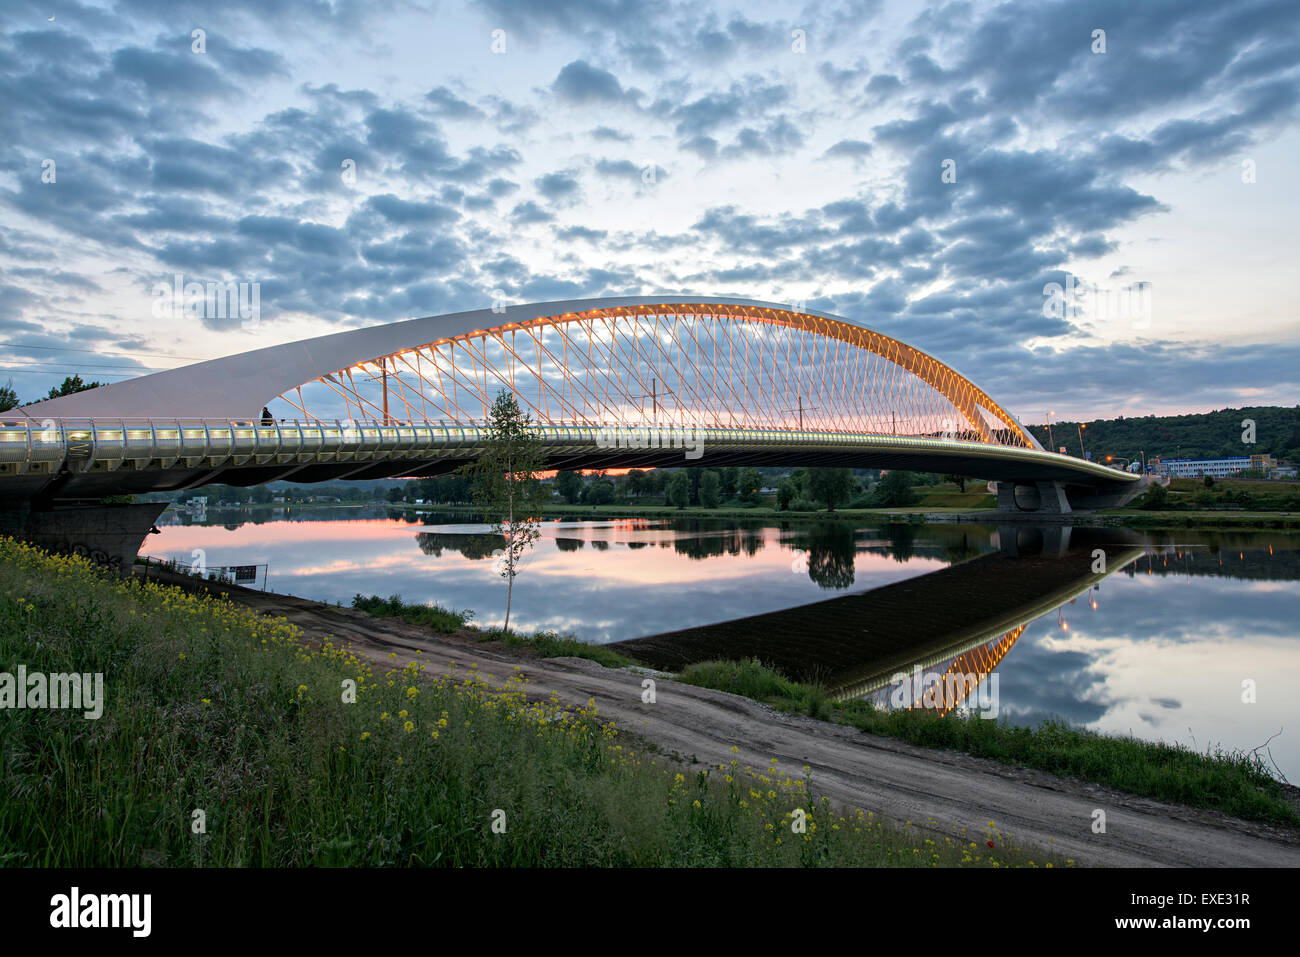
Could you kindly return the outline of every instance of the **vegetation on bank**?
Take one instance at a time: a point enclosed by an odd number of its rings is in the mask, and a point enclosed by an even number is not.
[[[435,603],[425,604],[405,603],[398,593],[385,598],[376,595],[364,596],[359,593],[352,599],[351,606],[375,617],[396,617],[409,624],[425,627],[444,633],[452,633],[468,628],[475,613],[471,610],[456,612]]]
[[[1300,827],[1300,814],[1284,788],[1257,754],[1217,750],[1202,754],[1176,744],[1154,743],[1079,729],[1058,721],[1046,721],[1034,728],[1018,727],[996,720],[903,709],[879,710],[866,701],[833,702],[823,688],[793,681],[754,659],[743,661],[711,661],[689,666],[677,678],[686,683],[742,695],[783,710],[849,725],[868,732],[902,739],[917,745],[952,750],[1093,782],[1144,797],[1213,810],[1249,819]]]
[[[1262,513],[1206,512],[1181,512],[1110,510],[1100,514],[1106,518],[1128,527],[1156,529],[1209,529],[1218,528],[1291,530],[1300,528],[1300,513],[1266,512]]]
[[[1171,480],[1168,487],[1155,485],[1135,504],[1137,508],[1150,511],[1204,511],[1237,510],[1259,512],[1300,512],[1300,481],[1257,480],[1199,478],[1176,478]]]
[[[549,518],[624,519],[632,517],[663,518],[828,521],[849,521],[861,519],[904,521],[914,524],[926,524],[928,515],[937,515],[936,523],[952,522],[971,513],[967,519],[996,524],[996,516],[990,509],[988,515],[979,515],[976,509],[951,506],[933,506],[924,508],[838,509],[834,512],[782,512],[772,507],[697,509],[679,510],[671,507],[648,505],[628,505],[607,507],[554,504],[544,508],[543,516]],[[1300,528],[1300,513],[1219,511],[1209,512],[1152,511],[1125,508],[1078,514],[1071,517],[1071,525],[1120,525],[1137,528],[1234,528],[1287,529]],[[434,511],[476,516],[478,510],[465,506],[435,506]],[[408,520],[417,520],[412,512],[408,512]]]
[[[479,866],[706,865],[1004,866],[1037,863],[997,832],[940,838],[857,811],[837,812],[799,776],[777,766],[755,769],[731,764],[696,773],[641,752],[597,711],[529,697],[527,678],[519,671],[499,690],[475,673],[431,676],[418,663],[384,672],[344,647],[308,644],[294,626],[219,599],[152,582],[106,578],[87,561],[0,539],[0,668],[7,673],[103,673],[103,715],[95,721],[66,708],[7,710],[0,725],[0,866]],[[807,815],[803,834],[792,827],[798,811]]]
[[[596,661],[607,667],[618,668],[634,664],[631,660],[605,647],[584,642],[572,636],[562,636],[554,631],[538,631],[529,636],[499,629],[480,630],[471,623],[475,613],[470,610],[455,612],[435,603],[425,604],[405,603],[398,594],[385,598],[357,594],[352,601],[352,606],[376,617],[396,617],[408,623],[444,633],[470,632],[480,642],[499,641],[514,649],[522,650],[542,658],[577,657]]]
[[[552,499],[544,504],[591,507],[658,507],[666,509],[774,509],[782,514],[914,506],[990,507],[995,503],[984,482],[957,476],[891,470],[884,474],[872,469],[824,468],[685,467],[681,468],[631,469],[624,473],[558,471],[550,485]],[[452,474],[411,481],[388,490],[388,502],[449,506],[468,504],[472,496],[465,477]]]

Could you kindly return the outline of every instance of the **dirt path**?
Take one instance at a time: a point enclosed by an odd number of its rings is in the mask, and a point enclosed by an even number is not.
[[[530,681],[530,694],[543,698],[555,692],[564,703],[583,704],[594,697],[602,718],[657,745],[663,751],[715,768],[736,758],[744,765],[765,769],[773,756],[789,773],[810,765],[814,789],[842,804],[925,826],[947,836],[955,825],[981,841],[989,820],[1023,847],[1049,847],[1081,864],[1097,866],[1300,866],[1300,838],[1282,829],[1115,792],[1103,787],[937,749],[926,749],[815,719],[784,714],[746,698],[657,678],[657,703],[641,703],[643,674],[606,668],[585,659],[527,659],[463,637],[439,638],[418,627],[304,599],[224,587],[231,597],[260,611],[288,617],[312,640],[331,637],[386,666],[402,666],[416,658],[430,670],[467,670],[472,663],[497,686],[521,664]],[[1093,809],[1106,811],[1106,833],[1092,834]]]

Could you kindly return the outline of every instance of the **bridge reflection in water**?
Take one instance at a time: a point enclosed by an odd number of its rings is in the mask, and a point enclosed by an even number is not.
[[[1050,534],[1035,550],[1021,530],[1003,526],[1001,550],[944,569],[865,592],[765,614],[624,641],[609,645],[655,668],[676,672],[696,662],[755,658],[797,681],[821,683],[835,700],[866,698],[883,707],[897,702],[897,675],[934,674],[958,692],[933,700],[907,697],[909,706],[930,707],[944,713],[963,705],[1006,657],[1029,623],[1087,594],[1104,579],[1132,563],[1146,552],[1138,535],[1123,529],[1073,529],[1065,536]]]

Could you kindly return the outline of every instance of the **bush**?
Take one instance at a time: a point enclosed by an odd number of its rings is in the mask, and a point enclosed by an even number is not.
[[[1142,503],[1141,508],[1149,510],[1159,510],[1167,507],[1168,503],[1168,492],[1165,486],[1153,482]]]
[[[357,593],[352,600],[352,607],[376,617],[396,617],[410,624],[428,627],[438,631],[450,633],[464,629],[475,615],[472,610],[457,612],[436,604],[422,605],[405,603],[397,593],[385,599],[375,595],[367,597]]]

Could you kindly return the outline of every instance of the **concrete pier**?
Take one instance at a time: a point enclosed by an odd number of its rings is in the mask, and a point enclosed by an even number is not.
[[[58,554],[77,554],[126,576],[130,575],[136,557],[157,519],[167,507],[167,503],[135,503],[110,505],[64,506],[44,510],[30,507],[11,507],[0,511],[0,533],[41,547]]]

